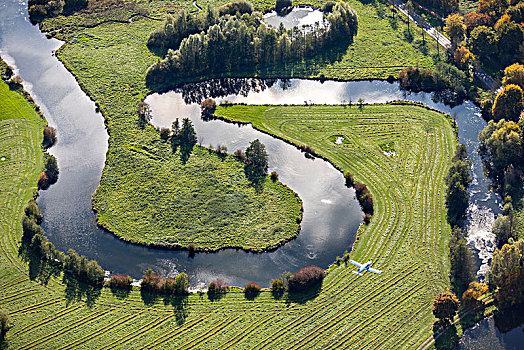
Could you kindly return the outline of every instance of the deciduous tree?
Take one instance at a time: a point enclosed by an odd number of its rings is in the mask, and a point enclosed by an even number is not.
[[[519,120],[521,111],[523,110],[523,91],[521,87],[517,85],[513,84],[509,84],[504,87],[497,95],[494,103],[492,109],[492,113],[494,120],[498,121],[502,119],[510,120],[516,122]]]
[[[456,47],[464,38],[466,31],[466,27],[464,23],[464,19],[461,15],[457,14],[452,14],[446,18],[446,24],[443,30],[448,34],[452,41],[453,47]]]
[[[460,304],[459,300],[457,299],[456,295],[448,291],[444,291],[436,297],[434,301],[432,310],[435,317],[441,320],[446,320],[451,321],[454,317],[457,311]]]

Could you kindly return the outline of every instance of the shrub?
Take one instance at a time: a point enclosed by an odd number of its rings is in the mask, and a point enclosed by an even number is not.
[[[363,220],[366,225],[368,225],[370,223],[371,219],[371,214],[367,213],[365,213],[363,217]]]
[[[38,180],[38,188],[40,189],[44,189],[44,190],[48,188],[50,184],[49,178],[45,172],[42,172],[39,177]]]
[[[271,282],[271,290],[274,292],[282,292],[285,290],[285,286],[283,282],[280,279],[276,278],[278,279],[273,279]]]
[[[316,266],[307,266],[302,268],[298,271],[290,276],[288,283],[288,290],[291,292],[299,292],[319,284],[322,283],[325,274],[323,269]]]
[[[176,294],[176,286],[175,279],[171,277],[167,277],[164,281],[163,286],[163,291],[168,294]]]
[[[483,306],[483,302],[479,298],[488,291],[488,287],[485,283],[471,282],[467,290],[463,294],[462,299],[465,307],[475,309]]]
[[[276,182],[277,181],[279,176],[277,172],[276,171],[272,171],[270,177],[273,182]]]
[[[141,283],[141,287],[143,290],[150,291],[159,292],[163,290],[164,284],[164,278],[163,278],[151,269],[149,269],[144,272],[144,275]]]
[[[116,274],[112,275],[108,283],[109,288],[129,289],[131,288],[131,284],[133,280],[129,275],[123,274]]]
[[[225,293],[229,290],[229,285],[222,280],[220,279],[216,279],[218,280],[213,280],[208,286],[208,294],[213,295],[218,294]]]
[[[213,99],[209,98],[208,98],[201,102],[200,106],[202,115],[206,117],[211,117],[214,113],[216,109],[216,103]]]
[[[43,130],[43,146],[46,148],[53,146],[56,141],[56,131],[54,128],[46,126]]]
[[[261,287],[255,282],[249,282],[244,288],[244,293],[254,295],[252,294],[257,294],[261,291]]]
[[[22,83],[23,81],[20,76],[13,76],[8,82],[8,84],[10,88],[15,90],[20,89],[23,87]]]
[[[240,161],[244,162],[246,161],[246,157],[244,152],[243,151],[239,149],[234,152],[234,157],[238,159]]]
[[[366,185],[361,183],[355,182],[354,187],[357,199],[363,210],[365,214],[373,214],[374,210],[373,205],[373,200],[370,192]]]

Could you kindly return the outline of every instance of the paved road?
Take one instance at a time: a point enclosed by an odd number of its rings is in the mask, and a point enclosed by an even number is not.
[[[414,12],[410,14],[405,10],[405,5],[402,1],[398,0],[388,0],[393,5],[400,11],[407,16],[421,28],[437,41],[440,45],[444,47],[449,51],[451,50],[452,46],[451,41],[437,30],[433,27],[418,14]],[[498,86],[497,82],[488,74],[481,68],[475,68],[474,74],[487,88],[491,90],[495,90]]]

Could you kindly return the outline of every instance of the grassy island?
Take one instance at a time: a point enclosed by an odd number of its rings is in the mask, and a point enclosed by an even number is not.
[[[262,251],[276,248],[297,235],[300,228],[301,214],[301,201],[295,193],[280,182],[272,182],[267,175],[261,186],[254,186],[246,177],[243,164],[230,155],[219,155],[200,146],[196,146],[186,164],[181,161],[179,151],[173,155],[169,143],[164,142],[152,153],[135,146],[130,146],[129,150],[134,153],[132,158],[118,164],[122,173],[126,167],[140,170],[127,173],[123,176],[112,179],[99,188],[94,196],[94,207],[97,212],[99,224],[123,240],[143,245],[167,248],[185,248],[192,243],[195,250],[213,251],[223,248],[239,248],[252,251]]]

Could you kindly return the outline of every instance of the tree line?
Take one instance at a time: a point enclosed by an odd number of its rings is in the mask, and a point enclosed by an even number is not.
[[[155,87],[165,87],[173,84],[185,77],[207,75],[234,70],[238,68],[269,64],[310,56],[329,46],[348,42],[356,34],[358,21],[356,12],[345,2],[337,2],[324,13],[327,26],[314,26],[308,30],[295,27],[288,31],[282,26],[276,28],[263,24],[262,13],[236,10],[235,14],[227,13],[223,15],[209,6],[206,14],[192,20],[193,16],[182,13],[178,17],[167,18],[162,28],[153,32],[148,43],[152,46],[157,46],[169,49],[164,59],[154,64],[148,69],[146,78],[149,85]],[[181,39],[182,35],[189,35]]]

